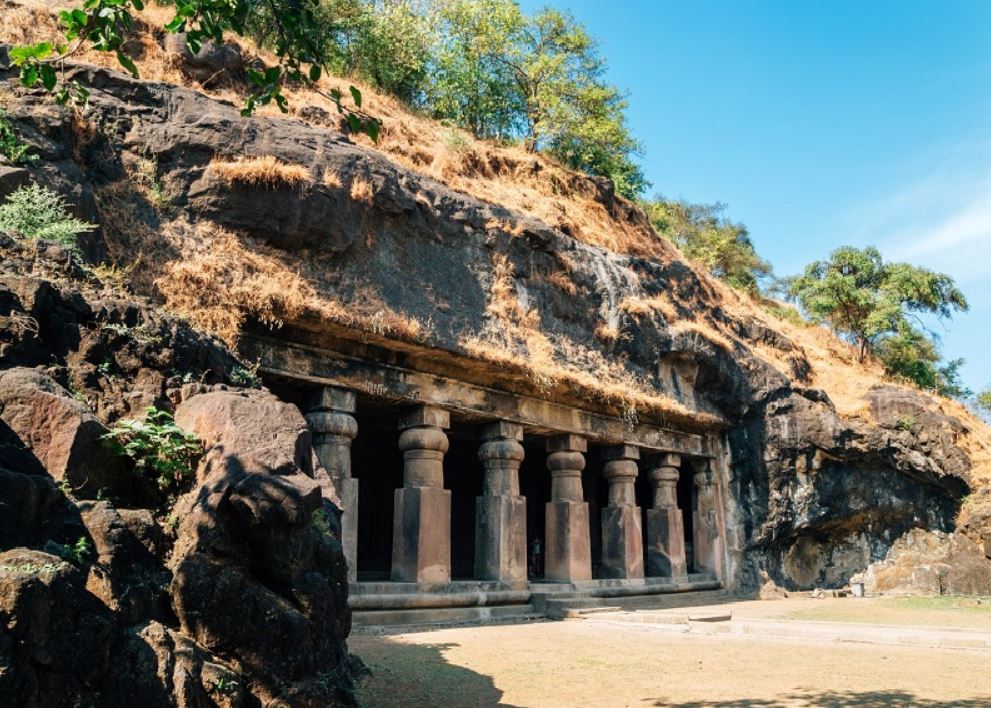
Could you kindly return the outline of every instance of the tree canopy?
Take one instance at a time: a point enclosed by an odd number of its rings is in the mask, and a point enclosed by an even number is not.
[[[919,314],[928,314],[940,318],[949,318],[954,311],[967,311],[967,300],[949,276],[905,263],[886,263],[876,248],[842,247],[832,252],[829,259],[808,264],[803,274],[789,280],[788,291],[814,322],[826,324],[858,346],[860,359],[864,360],[870,352],[890,351],[894,360],[903,361],[906,347],[914,348],[921,359],[932,358],[920,345],[923,326]]]
[[[685,255],[705,267],[713,274],[732,286],[754,295],[759,294],[759,280],[771,274],[771,266],[757,254],[746,228],[743,224],[731,221],[724,216],[725,205],[720,203],[710,205],[694,204],[683,201],[666,199],[659,195],[642,204],[657,231],[677,245]]]

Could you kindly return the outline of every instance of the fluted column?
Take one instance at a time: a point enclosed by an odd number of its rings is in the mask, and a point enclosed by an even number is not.
[[[721,554],[718,529],[716,487],[708,461],[704,460],[696,463],[696,471],[694,478],[696,489],[696,504],[693,516],[693,551],[695,571],[699,573],[708,573],[718,576],[718,560]]]
[[[635,501],[635,481],[638,473],[637,462],[640,452],[635,446],[621,445],[605,449],[603,474],[609,485],[607,506],[602,509],[602,574],[608,578],[642,578],[644,573],[641,512]]]
[[[392,575],[393,581],[428,583],[450,581],[451,561],[451,493],[443,488],[443,460],[449,444],[444,430],[450,426],[449,414],[444,410],[428,406],[422,406],[401,417],[399,445],[404,457],[404,486],[395,492],[393,539]]]
[[[322,387],[315,394],[306,417],[312,432],[314,451],[320,464],[327,472],[334,486],[341,503],[341,541],[347,563],[349,581],[354,582],[357,577],[357,550],[359,481],[351,476],[351,445],[358,432],[357,422],[353,414],[356,409],[356,392],[332,387]]]
[[[552,477],[551,501],[546,504],[545,540],[546,544],[545,578],[562,581],[586,580],[591,579],[591,560],[588,504],[584,501],[581,473],[585,466],[586,439],[576,435],[560,435],[547,439],[547,465]]]
[[[665,454],[653,461],[649,474],[653,489],[652,507],[647,512],[647,536],[646,575],[653,577],[681,577],[687,574],[683,516],[677,501],[677,485],[679,478],[680,455]]]
[[[500,421],[481,426],[480,437],[484,442],[480,445],[478,455],[484,467],[484,494],[476,499],[476,530],[475,577],[480,580],[517,581],[526,580],[526,501],[519,493],[519,469],[524,456],[524,449],[520,442],[523,438],[523,429],[520,425]]]

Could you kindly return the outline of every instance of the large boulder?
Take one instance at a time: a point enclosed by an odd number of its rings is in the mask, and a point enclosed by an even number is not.
[[[991,558],[985,557],[982,545],[961,534],[913,529],[896,540],[883,560],[870,565],[858,580],[862,580],[868,593],[896,595],[900,594],[923,595],[991,595]]]
[[[50,376],[35,370],[16,368],[0,372],[0,419],[34,456],[55,481],[63,482],[80,495],[94,495],[102,491],[123,492],[130,484],[129,474],[123,459],[114,454],[102,437],[109,431],[88,409]]]
[[[352,703],[345,639],[350,629],[345,560],[340,543],[313,523],[313,513],[326,507],[319,484],[312,477],[312,456],[305,421],[297,409],[264,392],[218,391],[201,394],[184,401],[176,411],[176,423],[198,435],[208,446],[197,475],[201,486],[181,499],[175,511],[181,520],[172,561],[171,603],[185,633],[206,650],[238,666],[255,679],[249,690],[262,702],[279,701],[302,706]]]
[[[93,694],[109,669],[114,630],[114,623],[110,611],[85,589],[82,572],[59,557],[42,552],[15,548],[0,554],[0,705],[48,707],[73,705],[78,695]]]

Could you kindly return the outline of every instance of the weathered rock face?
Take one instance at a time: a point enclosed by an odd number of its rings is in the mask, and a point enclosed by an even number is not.
[[[315,512],[335,521],[339,510],[323,496],[305,421],[297,409],[260,390],[244,390],[224,384],[238,362],[215,340],[203,336],[141,301],[121,296],[63,259],[62,251],[4,240],[0,249],[0,407],[0,705],[54,707],[77,705],[166,706],[351,705],[351,665],[344,640],[350,629],[345,563],[334,523],[313,524]],[[102,438],[117,417],[138,415],[148,403],[176,411],[179,424],[196,433],[206,446],[195,485],[173,505],[123,459],[113,454]]]
[[[900,538],[892,545],[884,559],[870,565],[859,578],[864,583],[866,592],[882,594],[967,595],[985,596],[991,594],[991,558],[986,557],[981,545],[961,534],[934,532],[914,529]]]
[[[604,361],[681,406],[664,416],[689,427],[703,417],[724,427],[732,459],[729,496],[735,505],[730,543],[735,562],[733,580],[742,588],[757,589],[762,572],[786,589],[842,585],[853,573],[882,558],[896,538],[913,527],[949,530],[967,485],[970,462],[956,443],[961,424],[931,411],[924,396],[885,386],[870,394],[874,424],[841,418],[825,392],[804,386],[810,366],[800,349],[756,320],[735,318],[711,284],[678,258],[656,261],[602,251],[518,212],[472,199],[428,178],[397,167],[377,152],[354,145],[337,132],[293,121],[239,117],[233,107],[183,89],[134,81],[105,69],[73,68],[95,88],[89,110],[99,120],[100,138],[81,145],[68,117],[39,96],[18,96],[7,108],[47,162],[38,177],[58,187],[84,193],[127,177],[122,164],[139,156],[156,160],[158,172],[176,194],[168,218],[175,222],[211,222],[271,247],[319,293],[358,309],[368,301],[432,325],[415,343],[396,348],[396,360],[453,370],[492,386],[587,405],[569,383],[548,383],[479,362],[467,342],[498,327],[492,305],[495,263],[503,258],[510,297],[559,358],[579,370],[599,371]],[[252,185],[227,180],[209,165],[213,159],[268,155],[309,170],[313,182]],[[281,330],[278,337],[318,345],[329,335],[326,324],[304,315]],[[627,226],[637,226],[644,216],[590,182],[589,196]],[[751,346],[771,344],[789,360],[787,375],[753,353]],[[622,303],[660,297],[671,307],[637,313]],[[685,322],[718,323],[733,339],[721,342]],[[370,331],[353,335],[385,348],[392,346],[371,321]],[[182,258],[183,246],[172,239],[159,254],[164,260]],[[305,495],[294,487],[269,492],[305,506]],[[623,334],[606,340],[597,334],[604,324]],[[157,228],[167,216],[151,213],[140,216]],[[351,187],[366,184],[366,197],[353,199]],[[283,459],[278,470],[307,469]],[[332,336],[348,336],[339,326]]]

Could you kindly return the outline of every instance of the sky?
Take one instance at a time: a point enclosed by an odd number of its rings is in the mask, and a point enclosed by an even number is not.
[[[747,225],[758,252],[772,263],[778,275],[790,275],[842,245],[876,245],[887,260],[902,260],[950,274],[970,300],[971,310],[935,327],[946,359],[964,357],[963,382],[975,391],[991,385],[991,0],[833,0],[826,2],[699,0],[522,0],[523,9],[531,12],[546,4],[571,11],[595,36],[609,65],[608,80],[629,92],[629,125],[644,147],[642,163],[655,192],[695,202],[726,202],[728,217]]]

